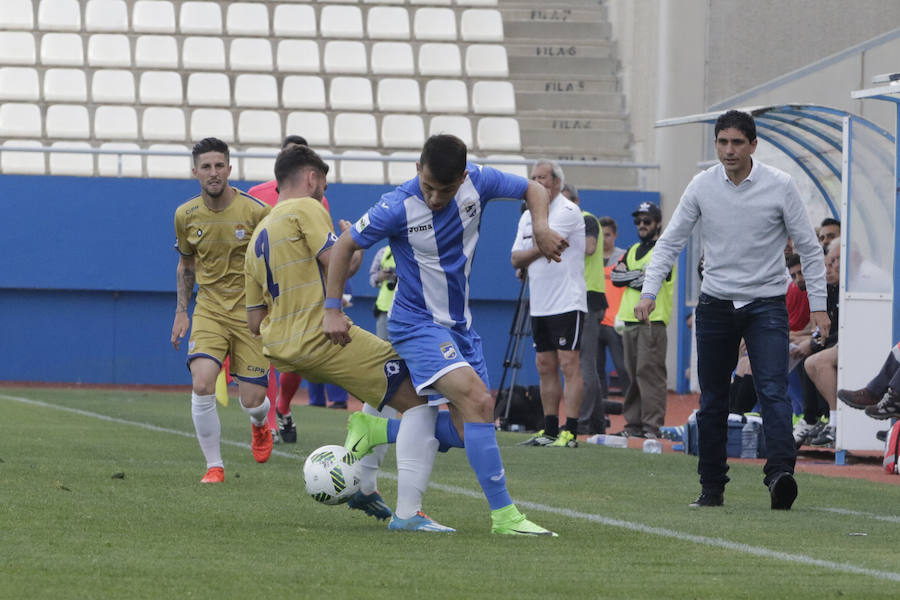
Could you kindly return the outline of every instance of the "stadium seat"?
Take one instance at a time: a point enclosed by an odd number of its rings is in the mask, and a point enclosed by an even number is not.
[[[226,21],[226,30],[229,35],[250,35],[269,36],[269,16],[266,4],[245,2],[234,2],[228,5]]]
[[[229,65],[231,70],[261,71],[272,72],[273,66],[271,44],[268,39],[251,38],[237,38],[231,41],[229,53]]]
[[[405,7],[391,7],[379,6],[370,8],[367,13],[367,34],[370,39],[400,39],[405,40],[410,38],[409,14]]]
[[[231,107],[231,90],[229,78],[223,73],[193,73],[188,76],[187,89],[187,105],[193,105]]]
[[[265,158],[240,158],[242,174],[245,180],[252,181],[263,181],[272,179],[274,174],[273,169],[275,157],[269,157]],[[270,153],[276,153],[280,146],[281,140],[279,140],[276,145],[269,147],[247,147],[242,150],[245,152]]]
[[[94,172],[94,155],[89,153],[69,153],[51,152],[49,155],[49,170],[51,175],[88,176],[93,176]],[[67,142],[63,141],[52,143],[51,147],[65,149],[90,149],[91,145],[87,142]]]
[[[247,110],[241,112],[238,118],[238,140],[242,143],[255,143],[279,145],[283,139],[281,127],[281,117],[276,111]]]
[[[192,110],[190,121],[190,140],[198,140],[213,136],[229,143],[234,142],[235,138],[235,131],[233,118],[230,110],[222,109],[201,108]]]
[[[363,77],[336,77],[331,80],[329,91],[329,103],[332,110],[354,110],[371,111],[373,107],[373,95],[370,81]]]
[[[407,0],[362,0],[364,4],[398,4],[402,5],[407,3]]]
[[[85,9],[85,30],[93,32],[128,32],[128,13],[126,4],[124,0],[89,0]]]
[[[84,62],[84,55],[81,35],[73,33],[48,33],[43,35],[41,43],[40,57],[42,65],[67,66],[82,66]]]
[[[98,106],[95,112],[93,122],[94,138],[106,140],[135,140],[138,136],[137,112],[133,107],[119,106]]]
[[[30,137],[39,138],[43,136],[42,126],[41,111],[37,104],[21,103],[5,103],[0,105],[0,137]]]
[[[263,108],[278,108],[278,85],[274,76],[265,74],[242,74],[235,77],[234,102],[236,108],[250,107]]]
[[[37,70],[33,68],[23,67],[4,67],[0,69],[0,100],[5,101],[36,101],[40,99],[40,89]]]
[[[354,41],[330,41],[325,44],[324,55],[324,72],[334,73],[366,74],[368,69],[366,55],[366,48],[362,42]]]
[[[78,103],[87,101],[87,86],[85,73],[83,69],[52,68],[45,71],[44,75],[43,100],[51,102],[67,102]]]
[[[222,11],[219,3],[210,1],[189,1],[181,3],[179,18],[179,30],[182,34],[213,35],[221,35],[223,31]]]
[[[320,68],[320,60],[318,42],[310,40],[280,40],[277,49],[277,62],[278,70],[282,72],[305,72],[318,73]]]
[[[144,110],[141,121],[141,137],[146,140],[185,140],[185,119],[183,109],[170,107],[149,107]]]
[[[451,6],[451,0],[409,0],[410,5],[418,5],[441,6]]]
[[[32,0],[6,0],[0,3],[0,22],[5,29],[20,30],[31,30],[34,26],[34,20]]]
[[[512,151],[521,151],[521,146],[519,125],[516,119],[508,117],[487,117],[479,120],[477,130],[478,149],[483,150]]]
[[[376,147],[378,143],[375,117],[370,114],[354,113],[339,113],[334,120],[334,144],[338,146],[361,147]]]
[[[415,38],[421,40],[455,41],[457,39],[456,18],[454,11],[448,8],[420,8],[415,11],[413,31]]]
[[[436,116],[431,118],[429,126],[429,136],[444,133],[454,135],[462,140],[470,149],[472,146],[473,141],[471,124],[468,118],[463,116]]]
[[[143,104],[181,105],[184,100],[184,94],[182,78],[179,73],[171,71],[146,71],[141,74],[139,84],[139,100]]]
[[[292,75],[284,78],[282,85],[282,104],[285,108],[320,109],[326,109],[326,101],[324,81],[321,77]]]
[[[472,109],[477,114],[515,114],[516,110],[514,89],[512,83],[505,81],[478,81],[473,85],[472,96]]]
[[[341,6],[329,5],[323,7],[320,12],[320,19],[319,30],[322,37],[329,38],[363,38],[362,12],[358,6]]]
[[[412,46],[408,43],[400,42],[379,42],[372,45],[371,72],[377,75],[414,75],[415,71]]]
[[[12,173],[22,174],[41,175],[45,174],[45,157],[44,153],[38,152],[18,152],[4,151],[0,153],[0,171],[5,174]],[[31,147],[38,148],[42,146],[40,142],[32,140],[8,140],[1,144],[5,147],[13,146],[16,147]],[[2,110],[0,110],[0,129],[2,129]]]
[[[292,5],[280,4],[275,7],[273,22],[274,34],[279,37],[315,37],[317,33],[316,21],[314,9],[308,5]]]
[[[147,149],[151,151],[174,152],[182,152],[187,154],[183,156],[155,155],[150,154],[146,157],[147,177],[169,178],[186,178],[191,176],[191,159],[189,153],[189,148],[182,145],[174,144],[153,144]]]
[[[137,0],[134,4],[132,10],[132,31],[138,33],[175,33],[176,29],[175,11],[173,3],[167,0]]]
[[[387,163],[387,169],[388,183],[392,185],[399,185],[417,176],[416,167],[416,162],[420,157],[420,153],[410,152],[394,152],[389,155],[395,158],[403,158],[408,160],[398,161],[391,161]]]
[[[380,161],[341,160],[339,163],[339,175],[341,183],[357,183],[380,184],[384,184],[384,163]],[[343,156],[353,156],[380,157],[380,153],[373,151],[350,151],[343,153]]]
[[[98,174],[102,177],[141,177],[143,169],[142,165],[143,161],[140,155],[97,154],[97,166]],[[139,150],[138,145],[134,143],[114,142],[108,142],[100,145],[100,149],[107,150]]]
[[[524,157],[520,155],[512,155],[500,154],[498,155],[488,155],[483,162],[485,164],[506,172],[526,178],[526,179],[530,177],[529,168],[527,164],[518,164],[514,165],[510,164],[498,164],[493,161],[497,160],[516,159],[524,159]]]
[[[81,31],[81,12],[78,0],[41,0],[38,9],[38,29],[44,31]]]
[[[182,47],[182,63],[184,68],[190,70],[205,70],[224,71],[226,67],[224,42],[221,38],[207,37],[189,37],[184,39]]]
[[[391,114],[383,117],[381,125],[381,132],[382,146],[389,148],[421,148],[425,141],[425,132],[423,119],[417,115],[403,115]]]
[[[92,102],[97,103],[134,103],[136,98],[134,76],[131,71],[108,69],[95,71],[92,79],[91,92]]]
[[[419,47],[419,73],[424,76],[461,76],[461,71],[460,49],[456,44],[438,43],[425,43]]]
[[[417,112],[421,111],[420,90],[418,81],[414,79],[385,78],[379,80],[377,91],[377,103],[379,111],[394,112]]]
[[[178,47],[174,37],[166,35],[143,35],[136,40],[135,51],[135,65],[143,68],[153,68],[176,69],[179,64]],[[222,40],[211,38],[204,38],[211,42],[202,49],[210,53],[201,64],[209,64],[211,69],[218,65],[214,62],[216,57],[215,51],[218,46],[221,53]],[[199,38],[187,38],[184,43],[185,49],[189,46],[188,42]],[[192,68],[185,62],[184,68]],[[224,68],[224,57],[220,62]],[[186,49],[184,55],[191,55]]]
[[[87,108],[81,105],[63,104],[56,104],[47,107],[45,120],[46,136],[50,138],[83,139],[89,139],[90,133],[89,118]]]
[[[128,37],[123,34],[96,34],[89,37],[88,44],[87,57],[89,65],[93,67],[132,67],[131,49]]]
[[[311,146],[329,146],[331,143],[331,136],[328,116],[323,112],[292,112],[287,115],[285,130],[289,134],[299,134],[306,138],[308,142]]]
[[[466,74],[470,77],[491,77],[504,78],[509,76],[508,61],[506,49],[503,45],[481,44],[472,44],[466,50]]]
[[[0,55],[4,64],[9,65],[34,65],[36,61],[35,39],[32,33],[28,32],[6,32],[0,32]]]
[[[427,83],[425,89],[425,107],[427,112],[444,113],[467,113],[469,108],[468,99],[468,92],[465,82],[457,80],[434,79]]]
[[[468,9],[463,11],[461,19],[461,36],[464,41],[471,42],[503,42],[504,34],[502,18],[500,11],[495,9]]]
[[[498,6],[498,0],[456,0],[456,4],[459,6]]]

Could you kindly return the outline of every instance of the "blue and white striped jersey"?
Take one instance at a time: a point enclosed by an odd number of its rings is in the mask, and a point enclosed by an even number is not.
[[[390,318],[412,324],[426,320],[461,331],[469,330],[472,320],[468,305],[469,293],[469,277],[484,205],[489,200],[496,198],[523,199],[528,183],[526,179],[488,167],[467,163],[468,175],[451,202],[444,209],[434,212],[423,201],[418,176],[385,195],[356,222],[351,230],[352,237],[360,247],[367,248],[387,236],[395,258],[398,281]]]

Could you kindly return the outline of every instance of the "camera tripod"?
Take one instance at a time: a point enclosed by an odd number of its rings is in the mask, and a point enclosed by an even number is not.
[[[511,327],[503,362],[503,372],[498,390],[497,403],[502,402],[504,393],[506,402],[504,413],[499,420],[501,430],[509,430],[509,415],[512,402],[512,396],[518,372],[522,365],[522,344],[525,339],[531,337],[531,322],[529,316],[529,300],[526,292],[528,284],[527,272],[523,278]],[[504,387],[508,373],[510,376],[509,386]]]

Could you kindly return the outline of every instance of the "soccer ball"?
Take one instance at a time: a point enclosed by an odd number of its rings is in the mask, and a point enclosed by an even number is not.
[[[313,499],[319,502],[330,505],[340,504],[348,501],[360,488],[360,465],[356,457],[347,449],[341,446],[333,445],[326,445],[317,449],[309,455],[304,464],[303,469],[306,491]]]

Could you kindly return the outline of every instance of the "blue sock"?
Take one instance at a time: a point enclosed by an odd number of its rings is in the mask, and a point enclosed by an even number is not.
[[[435,436],[439,442],[438,452],[446,452],[452,447],[461,448],[465,447],[463,440],[461,440],[455,427],[450,417],[450,412],[441,410],[438,414],[435,430]]]
[[[468,460],[473,469],[487,499],[491,510],[495,510],[513,504],[507,489],[505,475],[493,423],[476,423],[466,422],[464,426],[465,447]]]
[[[396,443],[396,440],[401,420],[398,418],[391,418],[387,420],[387,439],[389,444]]]

